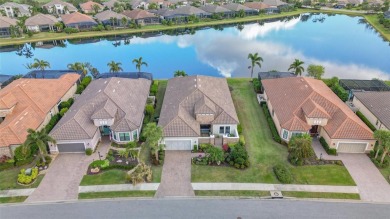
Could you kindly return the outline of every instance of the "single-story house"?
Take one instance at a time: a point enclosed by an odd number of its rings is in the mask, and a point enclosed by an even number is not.
[[[126,26],[128,22],[128,18],[125,15],[116,13],[116,12],[108,10],[106,10],[95,15],[95,18],[100,22],[105,25],[118,26]],[[126,22],[124,23],[122,23],[122,19],[125,18],[126,18]]]
[[[183,6],[172,10],[164,10],[164,9],[156,11],[156,13],[163,17],[164,19],[169,20],[173,20],[182,19],[187,20],[189,16],[193,15],[199,18],[211,17],[211,14],[200,9],[192,6]]]
[[[9,37],[13,34],[11,34],[11,28],[9,27],[13,26],[16,27],[18,20],[13,18],[8,17],[0,16],[0,37]]]
[[[94,26],[96,26],[98,25],[96,21],[91,17],[87,15],[79,13],[80,12],[73,12],[75,13],[61,15],[61,18],[66,27],[69,27],[76,28],[81,30],[90,29]]]
[[[211,14],[210,18],[212,15],[217,14],[222,15],[222,17],[226,18],[233,17],[235,13],[235,12],[223,7],[216,5],[209,4],[207,5],[201,6],[200,9]]]
[[[390,91],[386,91],[382,92],[355,92],[354,95],[353,102],[354,106],[358,108],[361,113],[366,117],[371,124],[375,126],[376,129],[381,129],[390,130]]]
[[[226,79],[207,76],[198,76],[177,77],[169,80],[167,86],[164,98],[158,125],[162,127],[163,131],[163,137],[160,143],[165,145],[165,150],[190,150],[202,143],[210,143],[216,145],[220,145],[232,142],[238,142],[239,138],[237,127],[239,122]]]
[[[123,15],[133,20],[139,25],[148,25],[159,24],[160,22],[160,21],[159,17],[154,14],[149,12],[145,10],[140,9],[136,9],[134,10],[127,10],[122,12]]]
[[[103,11],[104,7],[104,6],[98,3],[92,1],[88,1],[84,3],[82,3],[79,5],[81,10],[83,10],[81,11],[87,14],[94,13],[95,13],[95,7],[99,7],[98,8],[97,12],[99,12]]]
[[[251,8],[255,10],[260,13],[261,12],[265,12],[267,14],[280,13],[280,10],[275,6],[268,5],[262,2],[248,2],[244,3],[244,6]]]
[[[107,136],[114,142],[122,144],[138,140],[143,123],[145,106],[148,98],[151,81],[146,79],[133,79],[112,77],[110,78],[102,78],[93,80],[65,114],[49,134],[52,138],[56,139],[56,144],[49,144],[50,151],[54,153],[84,153],[87,148],[95,149],[102,136]]]
[[[26,18],[25,24],[26,28],[31,31],[35,32],[46,31],[52,31],[56,28],[55,27],[54,25],[58,22],[57,18],[51,15],[45,14],[37,14],[33,16],[27,19]]]
[[[30,17],[31,15],[30,9],[32,6],[25,4],[20,4],[13,2],[7,2],[1,5],[0,6],[0,10],[2,10],[5,12],[6,16],[10,18],[17,17],[21,17],[25,16]]]
[[[258,11],[253,9],[240,4],[234,3],[228,3],[230,4],[223,5],[221,6],[235,12],[236,13],[241,12],[239,11],[244,11],[247,16],[252,15],[257,15],[258,13]]]
[[[72,13],[77,11],[77,8],[73,5],[70,3],[59,0],[54,0],[52,1],[47,3],[42,6],[42,8],[45,8],[49,13],[54,14],[67,14]]]
[[[373,133],[347,105],[337,97],[330,88],[326,86],[324,82],[312,78],[300,77],[292,77],[288,78],[283,78],[262,80],[262,84],[264,88],[264,96],[271,115],[279,134],[284,142],[288,142],[293,136],[309,132],[312,136],[323,137],[331,149],[334,148],[339,152],[350,153],[367,153],[372,150],[375,144]]]
[[[68,73],[57,79],[41,79],[21,78],[14,81],[0,90],[0,155],[12,156],[13,150],[24,142],[27,136],[27,129],[41,130],[50,120],[52,116],[58,113],[58,106],[61,102],[66,101],[73,96],[77,88],[77,83],[80,77],[80,74]]]

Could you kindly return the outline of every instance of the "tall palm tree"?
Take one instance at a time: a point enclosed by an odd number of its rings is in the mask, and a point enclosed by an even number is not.
[[[304,67],[302,66],[304,63],[304,62],[298,59],[295,59],[295,60],[290,66],[288,70],[288,71],[293,70],[295,75],[297,75],[301,76],[304,71]]]
[[[156,125],[156,123],[149,123],[145,126],[144,131],[144,136],[146,136],[146,140],[145,144],[150,147],[155,156],[155,157],[158,162],[159,155],[158,153],[161,148],[159,144],[159,142],[162,137],[162,129],[161,127]]]
[[[40,60],[36,58],[35,57],[34,62],[33,64],[36,69],[39,69],[43,71],[47,68],[50,68],[50,63],[44,60]]]
[[[179,76],[183,77],[188,76],[185,71],[181,70],[178,70],[174,72],[174,77],[181,77]]]
[[[54,139],[47,134],[46,129],[41,129],[43,130],[37,131],[32,129],[28,129],[27,131],[28,133],[26,141],[22,144],[22,149],[25,151],[30,147],[33,145],[37,145],[39,149],[40,155],[42,158],[43,162],[46,162],[45,157],[46,153],[47,155],[47,150],[46,148],[48,143],[50,142],[54,144],[56,143],[55,139]]]
[[[34,63],[27,63],[24,65],[26,69],[34,69],[35,68]]]
[[[96,4],[95,3],[92,7],[92,8],[95,13],[95,14],[99,12],[99,10],[101,10],[100,6]]]
[[[132,63],[136,65],[136,70],[137,68],[138,72],[141,72],[141,69],[142,65],[145,65],[147,68],[148,64],[146,62],[142,61],[142,57],[141,57],[137,59],[133,59]]]
[[[124,16],[121,20],[121,22],[122,26],[126,26],[128,22],[127,18],[125,17]]]
[[[74,62],[76,63],[71,63],[67,65],[68,69],[71,70],[78,71],[82,72],[83,76],[85,76],[87,74],[88,70],[85,64],[80,62]]]
[[[262,57],[258,56],[258,53],[253,53],[255,54],[249,53],[248,58],[249,59],[251,60],[251,78],[253,78],[253,71],[255,66],[258,65],[260,69],[261,67],[261,62],[263,62],[263,61]]]
[[[120,67],[121,65],[121,63],[119,62],[112,61],[108,63],[107,66],[109,66],[110,69],[109,72],[114,73],[121,71],[122,71],[124,70]]]

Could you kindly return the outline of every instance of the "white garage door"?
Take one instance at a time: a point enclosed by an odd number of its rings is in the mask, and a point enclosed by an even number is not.
[[[165,149],[168,150],[190,150],[192,149],[191,144],[191,140],[166,140],[165,143]]]
[[[85,148],[84,143],[64,143],[62,144],[57,144],[58,149],[60,153],[85,153]]]
[[[337,151],[337,152],[342,153],[364,153],[367,145],[366,143],[339,143],[339,145]]]

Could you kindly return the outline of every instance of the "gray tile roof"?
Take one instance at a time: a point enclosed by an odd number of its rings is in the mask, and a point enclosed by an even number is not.
[[[232,12],[232,11],[226,8],[216,5],[207,5],[200,7],[201,10],[211,13],[223,13]]]
[[[390,91],[385,91],[387,92],[354,92],[354,96],[373,114],[377,117],[378,120],[389,129],[390,129]]]
[[[54,16],[46,14],[37,14],[33,16],[27,19],[26,18],[25,25],[28,26],[35,26],[48,25],[52,26],[59,21]]]
[[[29,14],[30,12],[29,8],[33,6],[31,6],[26,4],[20,4],[13,2],[7,2],[5,3],[1,5],[0,4],[0,8],[5,7],[18,8],[21,14]]]
[[[108,20],[110,20],[111,16],[113,18],[117,18],[119,20],[123,18],[123,17],[128,18],[125,15],[114,12],[114,11],[107,10],[102,12],[101,12],[95,15],[95,18],[101,22]]]
[[[76,100],[69,110],[63,117],[50,133],[52,137],[58,140],[75,140],[88,139],[92,138],[98,128],[94,125],[93,120],[99,118],[104,119],[111,118],[115,119],[114,123],[110,128],[115,131],[132,131],[141,127],[147,98],[149,94],[149,90],[151,81],[146,79],[138,79],[114,78],[105,78],[93,80],[87,88]]]
[[[284,2],[279,0],[263,0],[263,4],[264,3],[271,6],[277,6],[275,7],[280,6],[286,5],[288,4]]]
[[[200,123],[195,118],[195,113],[213,113],[215,118],[210,124],[238,124],[238,119],[226,79],[207,76],[188,76],[186,77],[177,77],[169,80],[166,91],[159,120],[159,125],[163,127],[164,135],[165,137],[170,136],[174,137],[185,136],[200,136]]]
[[[5,16],[0,16],[0,28],[9,28],[12,24],[12,26],[16,26],[17,25],[17,21],[19,20],[13,18],[3,17]]]
[[[198,8],[191,6],[184,6],[173,10],[171,14],[172,15],[197,15],[201,14],[205,15],[209,14],[209,13],[202,10]]]
[[[47,8],[52,7],[55,5],[63,5],[64,7],[67,6],[68,10],[71,12],[77,11],[77,9],[73,4],[59,0],[54,0],[52,1],[47,3],[42,6]]]
[[[237,12],[241,10],[248,11],[254,11],[254,9],[250,8],[240,4],[234,3],[228,3],[230,4],[223,5],[221,6],[232,11],[236,11]]]

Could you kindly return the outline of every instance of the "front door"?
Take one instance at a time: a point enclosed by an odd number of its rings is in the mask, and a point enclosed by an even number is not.
[[[310,130],[310,135],[312,136],[316,136],[318,133],[318,125],[313,125],[311,129]]]
[[[100,126],[101,135],[103,136],[107,136],[110,135],[110,127],[105,125],[106,126]]]

